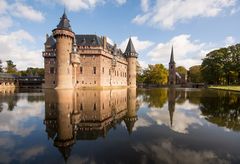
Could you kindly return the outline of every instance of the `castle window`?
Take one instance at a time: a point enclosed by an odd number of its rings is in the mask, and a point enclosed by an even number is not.
[[[50,74],[54,74],[55,72],[54,67],[50,67]]]
[[[80,107],[81,112],[83,110],[83,106],[81,102]]]
[[[82,84],[84,84],[84,81],[82,81]]]
[[[96,81],[94,81],[94,84],[96,84]]]
[[[102,72],[104,75],[104,67],[102,67]]]
[[[84,73],[83,72],[83,68],[81,66],[80,68],[80,74]]]
[[[93,74],[96,74],[96,67],[93,67]]]
[[[55,84],[55,81],[53,81],[53,84]]]
[[[109,68],[109,75],[111,75],[111,70]]]
[[[96,108],[96,103],[94,103],[93,109],[95,112]]]

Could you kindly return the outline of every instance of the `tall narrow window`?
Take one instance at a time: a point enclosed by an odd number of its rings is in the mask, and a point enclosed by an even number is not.
[[[102,67],[102,72],[104,75],[104,67]]]
[[[80,68],[80,74],[84,73],[83,72],[83,68],[81,66]]]
[[[94,103],[93,109],[95,112],[96,108],[96,103]]]
[[[96,74],[96,67],[93,67],[93,74]]]
[[[55,67],[50,67],[50,74],[54,74],[55,73],[54,68]]]

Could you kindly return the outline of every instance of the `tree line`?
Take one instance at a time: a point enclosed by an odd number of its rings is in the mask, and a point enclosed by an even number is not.
[[[13,62],[12,60],[8,60],[6,61],[6,65],[4,68],[2,60],[0,60],[0,73],[5,73],[21,76],[37,76],[44,77],[44,68],[37,68],[29,67],[25,70],[17,70],[16,66]]]
[[[240,84],[240,44],[235,45],[224,48],[221,48],[217,50],[215,50],[207,54],[205,58],[203,60],[201,67],[201,73],[204,81],[209,84],[216,84],[220,85],[227,84],[227,85],[234,84]]]

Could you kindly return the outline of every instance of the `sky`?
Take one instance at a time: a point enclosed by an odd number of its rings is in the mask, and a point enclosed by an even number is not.
[[[224,47],[239,43],[240,33],[240,1],[238,0],[50,0],[0,0],[0,58],[3,62],[7,60],[13,60],[16,65],[18,70],[23,70],[29,67],[43,67],[43,62],[42,51],[44,51],[44,44],[46,37],[46,33],[51,34],[51,32],[58,24],[65,8],[73,31],[77,34],[96,34],[100,36],[107,36],[110,43],[116,43],[124,53],[127,42],[130,36],[139,55],[138,59],[141,66],[145,68],[150,64],[162,63],[167,69],[172,45],[174,48],[175,61],[177,66],[184,66],[188,68],[194,65],[199,65],[208,52],[221,47]]]

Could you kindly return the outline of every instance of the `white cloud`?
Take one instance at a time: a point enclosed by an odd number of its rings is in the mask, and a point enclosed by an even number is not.
[[[4,106],[3,107],[3,111],[1,112],[0,119],[0,132],[10,132],[16,135],[21,135],[19,136],[25,137],[32,133],[32,131],[34,131],[36,127],[36,126],[32,124],[26,125],[26,122],[30,119],[34,117],[41,119],[43,118],[43,111],[40,109],[43,109],[44,103],[42,102],[33,102],[31,103],[27,102],[27,98],[25,94],[25,98],[24,96],[20,98],[17,102],[17,106],[18,110],[14,109],[12,110],[14,111],[8,111],[7,108],[8,108],[7,103],[3,102]]]
[[[191,66],[202,63],[201,62],[201,57],[202,53],[201,53],[203,49],[206,44],[204,43],[200,43],[197,41],[191,39],[191,35],[184,34],[173,37],[170,41],[169,41],[165,43],[160,43],[155,46],[147,55],[151,58],[151,61],[164,64],[167,67],[170,59],[171,48],[173,44],[174,48],[174,53],[175,61],[178,65],[182,65],[188,68]]]
[[[112,45],[114,45],[114,43],[112,39],[108,37],[107,38],[107,42],[111,44]]]
[[[120,5],[122,5],[126,3],[128,1],[126,0],[114,0]]]
[[[195,17],[214,17],[220,14],[224,9],[232,7],[236,4],[236,0],[210,0],[206,1],[200,0],[156,0],[154,4],[151,5],[148,11],[142,14],[137,15],[133,20],[133,23],[139,24],[143,24],[145,23],[155,27],[160,27],[166,29],[171,29],[177,22],[181,22],[192,19]],[[145,6],[143,9],[143,11],[147,11],[146,10]]]
[[[231,36],[227,36],[225,40],[225,41],[226,46],[229,46],[235,44],[236,42],[235,38]]]
[[[0,26],[0,31],[3,32],[5,31],[13,25],[13,21],[12,21],[11,17],[7,16],[3,16],[1,17],[0,18],[0,23],[1,21]]]
[[[154,43],[148,40],[144,41],[138,40],[140,39],[136,36],[132,36],[134,37],[131,37],[131,39],[137,52],[139,53],[147,49],[153,45],[154,45]],[[124,53],[126,48],[126,47],[129,40],[129,38],[126,39],[119,44],[119,46]]]
[[[217,155],[214,151],[202,150],[195,150],[184,147],[181,147],[174,145],[174,143],[169,140],[163,140],[159,139],[157,140],[151,141],[146,144],[141,143],[133,145],[133,148],[138,152],[140,152],[150,157],[154,164],[155,163],[159,163],[160,160],[162,164],[163,163],[189,163],[193,164],[212,163],[223,163],[221,164],[229,163],[229,161],[224,160],[217,156]]]
[[[143,12],[147,12],[149,8],[149,0],[141,0],[141,7],[143,11]]]
[[[32,7],[25,4],[24,4],[17,2],[13,4],[10,7],[10,13],[13,15],[17,17],[24,18],[28,19],[28,20],[40,22],[44,20],[44,17],[42,13],[41,12],[34,9]]]
[[[7,9],[8,5],[6,1],[4,0],[0,0],[0,14],[5,13]]]
[[[28,47],[33,47],[33,45],[35,41],[33,37],[27,32],[23,30],[17,30],[19,31],[9,33],[8,35],[0,35],[0,45],[1,59],[4,61],[8,60],[12,60],[17,65],[17,69],[21,69],[19,70],[25,69],[28,67],[43,67],[43,60],[41,54],[41,50],[33,49]],[[26,43],[28,44],[24,44],[24,42]]]
[[[99,4],[104,3],[104,0],[58,0],[60,1],[55,1],[57,2],[65,6],[67,6],[65,7],[71,11],[77,11],[85,9],[84,10],[95,8],[96,5]]]

